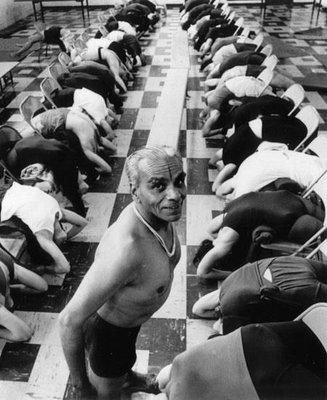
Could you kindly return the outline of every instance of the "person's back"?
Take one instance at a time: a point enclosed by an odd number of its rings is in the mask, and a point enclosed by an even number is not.
[[[275,230],[279,238],[286,236],[294,223],[298,218],[306,213],[306,209],[301,197],[284,190],[273,192],[251,192],[239,197],[228,204],[226,208],[227,213],[222,225],[233,228],[239,235],[246,236],[252,233],[253,229],[261,225],[267,225]]]
[[[235,189],[234,196],[236,198],[251,191],[257,191],[275,180],[279,178],[289,178],[295,181],[304,189],[312,184],[320,175],[326,167],[322,161],[317,157],[302,153],[289,150],[280,151],[272,150],[258,151],[247,158],[240,166],[236,175],[232,178]]]

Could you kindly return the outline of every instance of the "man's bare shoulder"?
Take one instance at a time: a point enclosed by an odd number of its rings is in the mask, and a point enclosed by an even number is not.
[[[140,232],[139,223],[131,207],[127,206],[122,212],[116,222],[109,227],[103,236],[100,242],[96,253],[96,257],[101,257],[101,256],[117,258],[117,256],[123,259],[129,259],[134,264],[141,260],[141,256],[140,247],[143,240]]]

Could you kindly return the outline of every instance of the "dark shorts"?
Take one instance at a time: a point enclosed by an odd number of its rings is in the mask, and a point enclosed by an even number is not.
[[[62,28],[62,27],[57,26],[54,26],[47,29],[44,31],[44,41],[49,44],[57,44],[60,40],[61,35],[60,32]]]
[[[92,370],[97,376],[109,378],[113,378],[122,376],[130,371],[136,360],[136,351],[135,344],[140,327],[124,328],[113,325],[105,321],[96,313],[86,322],[85,329],[85,343],[87,355]]]

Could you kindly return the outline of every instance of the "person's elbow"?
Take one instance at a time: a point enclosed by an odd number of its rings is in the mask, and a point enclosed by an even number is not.
[[[78,329],[82,326],[82,324],[79,320],[76,315],[77,314],[73,312],[68,308],[66,307],[59,315],[58,320],[60,332],[62,333],[65,331],[73,330]]]

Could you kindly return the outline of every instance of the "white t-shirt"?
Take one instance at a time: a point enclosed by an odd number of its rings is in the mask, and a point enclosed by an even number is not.
[[[235,198],[247,193],[258,190],[279,178],[283,177],[292,179],[296,182],[304,189],[311,185],[321,174],[327,167],[318,157],[302,153],[289,150],[282,151],[274,150],[267,150],[265,151],[258,151],[254,153],[242,162],[235,176],[233,177],[234,193]],[[325,196],[321,190],[320,191],[327,201],[327,192]]]
[[[108,114],[108,110],[103,97],[96,93],[86,88],[76,89],[74,93],[74,103],[72,109],[74,111],[80,111],[84,110],[95,120],[96,124],[100,124],[101,120],[105,119]]]
[[[237,51],[233,43],[222,47],[215,53],[212,59],[212,60],[214,63],[215,64],[221,63],[227,58],[237,53]]]
[[[136,31],[134,27],[132,25],[125,21],[118,21],[118,28],[126,33],[131,35],[136,36]]]
[[[256,78],[249,76],[238,76],[228,80],[225,84],[228,90],[229,90],[237,97],[245,97],[243,96],[252,97],[259,97],[262,92],[266,86],[264,82]]]
[[[110,42],[114,41],[116,42],[120,42],[123,38],[125,34],[126,33],[120,30],[113,30],[115,31],[111,31],[106,37],[106,39],[110,41]]]
[[[12,216],[16,216],[22,220],[31,230],[34,233],[44,230],[49,230],[53,235],[54,231],[54,224],[56,216],[60,219],[62,218],[62,213],[59,204],[54,198],[40,190],[39,188],[31,186],[22,185],[18,183],[14,182],[3,198],[1,212],[1,221],[9,220]]]

